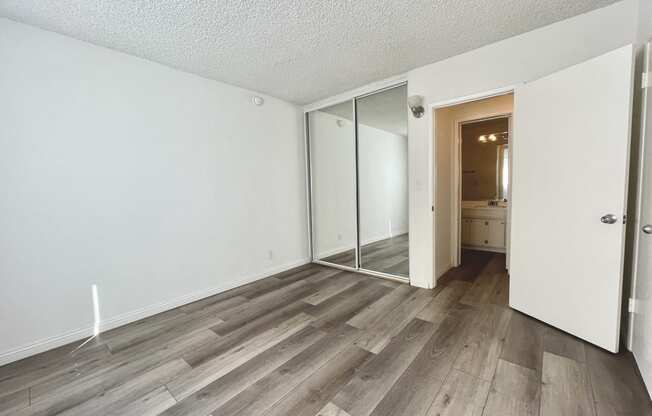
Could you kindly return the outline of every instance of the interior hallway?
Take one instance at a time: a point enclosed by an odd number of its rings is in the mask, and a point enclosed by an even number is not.
[[[507,308],[508,279],[504,271],[504,255],[464,251],[464,265],[443,276],[434,291],[313,265],[287,272],[109,331],[73,355],[74,344],[0,367],[0,415],[230,415],[348,415],[519,415],[652,415],[650,403],[628,353],[613,355]]]

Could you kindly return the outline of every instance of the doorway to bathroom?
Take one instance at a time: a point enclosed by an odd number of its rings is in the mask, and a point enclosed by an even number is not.
[[[435,198],[438,203],[435,210],[435,233],[436,237],[435,252],[438,278],[450,271],[472,275],[491,261],[495,270],[506,270],[508,266],[507,257],[509,246],[509,212],[511,173],[510,162],[511,121],[514,103],[512,91],[502,94],[434,109],[435,138],[434,155],[436,170],[434,185]]]
[[[510,154],[509,149],[511,114],[507,114],[479,119],[463,121],[458,124],[456,137],[458,156],[455,160],[456,186],[453,191],[457,204],[455,212],[457,216],[453,232],[458,235],[453,237],[456,243],[453,264],[460,265],[467,257],[462,254],[470,250],[494,253],[507,253],[507,232],[510,174]]]

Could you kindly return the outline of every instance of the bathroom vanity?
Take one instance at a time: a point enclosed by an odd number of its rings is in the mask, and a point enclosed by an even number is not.
[[[490,206],[487,201],[463,201],[462,206],[461,237],[463,249],[464,248],[505,253],[506,243],[507,206],[501,203],[497,206]]]

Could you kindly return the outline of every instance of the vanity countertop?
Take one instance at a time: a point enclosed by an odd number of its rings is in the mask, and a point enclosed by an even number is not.
[[[492,205],[489,203],[494,201],[484,201],[461,201],[462,208],[507,208],[507,202],[503,201],[495,201],[495,205]]]

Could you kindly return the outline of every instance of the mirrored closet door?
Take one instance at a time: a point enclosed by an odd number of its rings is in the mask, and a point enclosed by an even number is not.
[[[311,112],[308,116],[311,182],[312,236],[313,259],[351,268],[357,268],[357,256],[356,190],[355,173],[356,167],[354,109],[352,100],[337,105]]]
[[[307,114],[311,200],[311,235],[313,261],[386,277],[405,279],[409,278],[408,231],[408,203],[407,86],[403,84],[311,112]]]
[[[360,267],[372,271],[407,277],[409,275],[408,264],[408,194],[407,87],[403,85],[359,98],[357,104],[358,166],[359,190]]]

